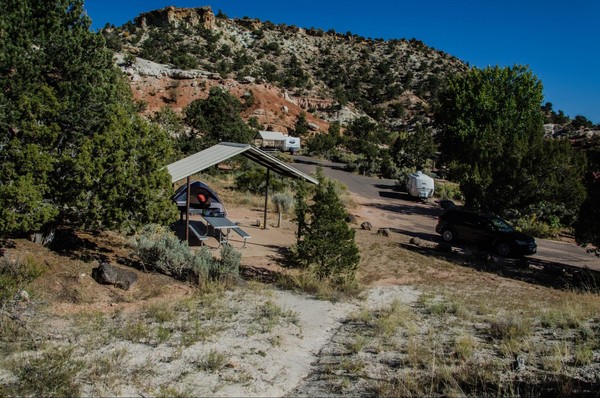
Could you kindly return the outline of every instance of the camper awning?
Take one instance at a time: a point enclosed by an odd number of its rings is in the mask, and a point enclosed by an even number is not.
[[[259,149],[247,144],[231,143],[220,143],[211,147],[166,166],[169,172],[173,183],[188,177],[237,155],[242,155],[251,160],[281,175],[296,179],[303,179],[314,184],[319,184],[316,179],[300,171],[280,160]]]

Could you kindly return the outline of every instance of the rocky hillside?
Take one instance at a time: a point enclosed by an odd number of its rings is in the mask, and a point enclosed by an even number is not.
[[[195,98],[206,98],[210,87],[217,85],[225,87],[249,104],[243,117],[255,116],[262,125],[284,132],[292,128],[299,114],[304,111],[315,130],[326,128],[331,121],[347,122],[359,115],[368,115],[392,131],[403,130],[418,121],[426,123],[430,121],[430,111],[442,82],[447,76],[468,70],[466,65],[456,58],[427,46],[419,40],[389,40],[364,38],[350,33],[342,34],[332,31],[275,24],[247,18],[231,19],[221,14],[215,16],[209,7],[181,9],[168,7],[139,15],[135,20],[119,28],[107,27],[102,32],[111,47],[119,52],[118,63],[130,77],[134,95],[147,103],[146,112],[151,113],[166,105],[179,111]]]

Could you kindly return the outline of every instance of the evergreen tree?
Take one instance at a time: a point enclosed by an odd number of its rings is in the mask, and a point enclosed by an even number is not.
[[[402,168],[419,169],[423,169],[429,159],[434,158],[437,149],[431,133],[420,124],[418,124],[414,132],[400,134],[394,142],[390,152],[393,159],[398,167]]]
[[[597,204],[600,203],[600,146],[594,149],[590,149],[587,153],[589,167],[584,180],[587,191],[587,198],[581,207],[577,223],[575,225],[575,233],[577,241],[582,245],[591,244],[596,247],[596,254],[600,256],[600,206]]]
[[[302,181],[298,183],[296,191],[294,198],[295,202],[295,209],[296,221],[298,225],[297,238],[299,240],[301,239],[305,231],[307,223],[308,206],[306,202],[307,191],[305,183]]]
[[[0,235],[23,233],[40,229],[51,224],[67,224],[75,227],[114,228],[148,221],[165,222],[176,214],[170,202],[170,178],[164,166],[172,148],[164,132],[151,126],[136,115],[130,91],[120,72],[113,65],[112,52],[106,48],[103,38],[90,30],[90,20],[86,17],[81,0],[2,0],[0,19],[0,194]]]
[[[578,207],[585,195],[579,176],[583,173],[585,163],[581,156],[575,153],[567,141],[544,140],[542,105],[542,84],[526,67],[516,66],[512,68],[500,68],[472,69],[467,75],[454,78],[440,98],[440,106],[436,113],[436,120],[441,131],[441,148],[443,160],[450,166],[452,177],[459,181],[468,207],[501,213],[509,211],[535,213],[542,218],[559,217],[566,223],[572,222]]]
[[[334,185],[331,181],[325,181],[321,173],[319,184],[313,199],[313,203],[308,209],[309,220],[302,228],[303,232],[300,236],[296,245],[297,255],[297,260],[302,266],[309,267],[320,278],[332,278],[338,281],[352,279],[360,260],[359,252],[354,240],[355,232],[346,223],[347,212],[339,198]],[[296,209],[298,216],[303,217],[303,210]],[[301,202],[297,201],[297,205],[299,208]]]
[[[305,112],[301,112],[298,117],[296,121],[294,131],[296,136],[301,137],[305,137],[308,133],[309,128],[308,127],[308,121],[307,121]]]
[[[186,124],[192,127],[195,131],[191,136],[185,137],[188,141],[192,141],[188,149],[192,149],[191,152],[214,145],[222,141],[226,142],[249,143],[252,138],[253,133],[241,117],[242,105],[240,101],[230,93],[218,87],[214,87],[210,90],[208,99],[197,99],[190,103],[184,112]]]

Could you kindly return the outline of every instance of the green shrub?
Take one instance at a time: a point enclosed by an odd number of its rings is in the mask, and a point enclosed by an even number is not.
[[[449,182],[442,183],[438,182],[435,185],[435,195],[443,200],[464,200],[464,197],[462,193],[458,184]]]
[[[293,209],[294,205],[294,198],[290,194],[286,193],[275,193],[271,198],[272,202],[276,207],[278,212],[283,213],[289,212]]]
[[[191,251],[187,242],[181,241],[174,235],[163,227],[155,225],[150,225],[144,229],[140,235],[134,240],[134,253],[146,266],[179,279],[194,281],[200,284],[206,280],[218,280],[227,275],[239,275],[239,266],[241,257],[240,253],[228,245],[224,245],[221,251],[221,261],[214,259],[206,246],[195,252]]]
[[[138,256],[145,265],[158,271],[174,277],[178,279],[191,280],[199,276],[208,274],[214,260],[211,255],[205,247],[194,253],[191,251],[187,242],[181,241],[174,235],[163,227],[156,225],[148,225],[134,241],[134,255]]]
[[[547,223],[537,218],[536,214],[531,214],[520,218],[516,220],[514,224],[515,228],[524,233],[537,237],[544,238],[548,237],[552,237],[556,235],[558,231],[558,227],[552,227]]]
[[[266,173],[265,169],[253,168],[242,173],[236,177],[235,183],[237,190],[246,191],[258,194],[264,193],[266,178]],[[286,182],[281,178],[275,175],[271,174],[269,184],[270,192],[282,192],[287,186]]]
[[[219,280],[225,277],[232,276],[238,276],[241,258],[241,253],[233,248],[232,246],[226,244],[221,247],[221,261],[212,263],[212,267],[209,272],[209,277],[213,280]]]

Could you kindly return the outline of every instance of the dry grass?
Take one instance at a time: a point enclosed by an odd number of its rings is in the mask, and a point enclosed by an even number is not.
[[[347,363],[371,354],[371,361],[354,374],[346,374],[348,378],[358,377],[373,380],[360,388],[352,384],[346,387],[331,382],[329,389],[339,394],[356,395],[364,391],[375,391],[377,395],[394,396],[451,395],[537,395],[543,391],[566,395],[584,393],[588,387],[576,381],[585,373],[589,382],[598,384],[600,346],[597,336],[600,325],[600,296],[584,292],[564,291],[522,282],[404,249],[396,240],[382,238],[358,230],[357,236],[363,259],[359,272],[361,281],[394,280],[415,286],[423,292],[413,305],[394,303],[377,311],[359,310],[348,320]],[[382,370],[381,363],[390,364]]]

